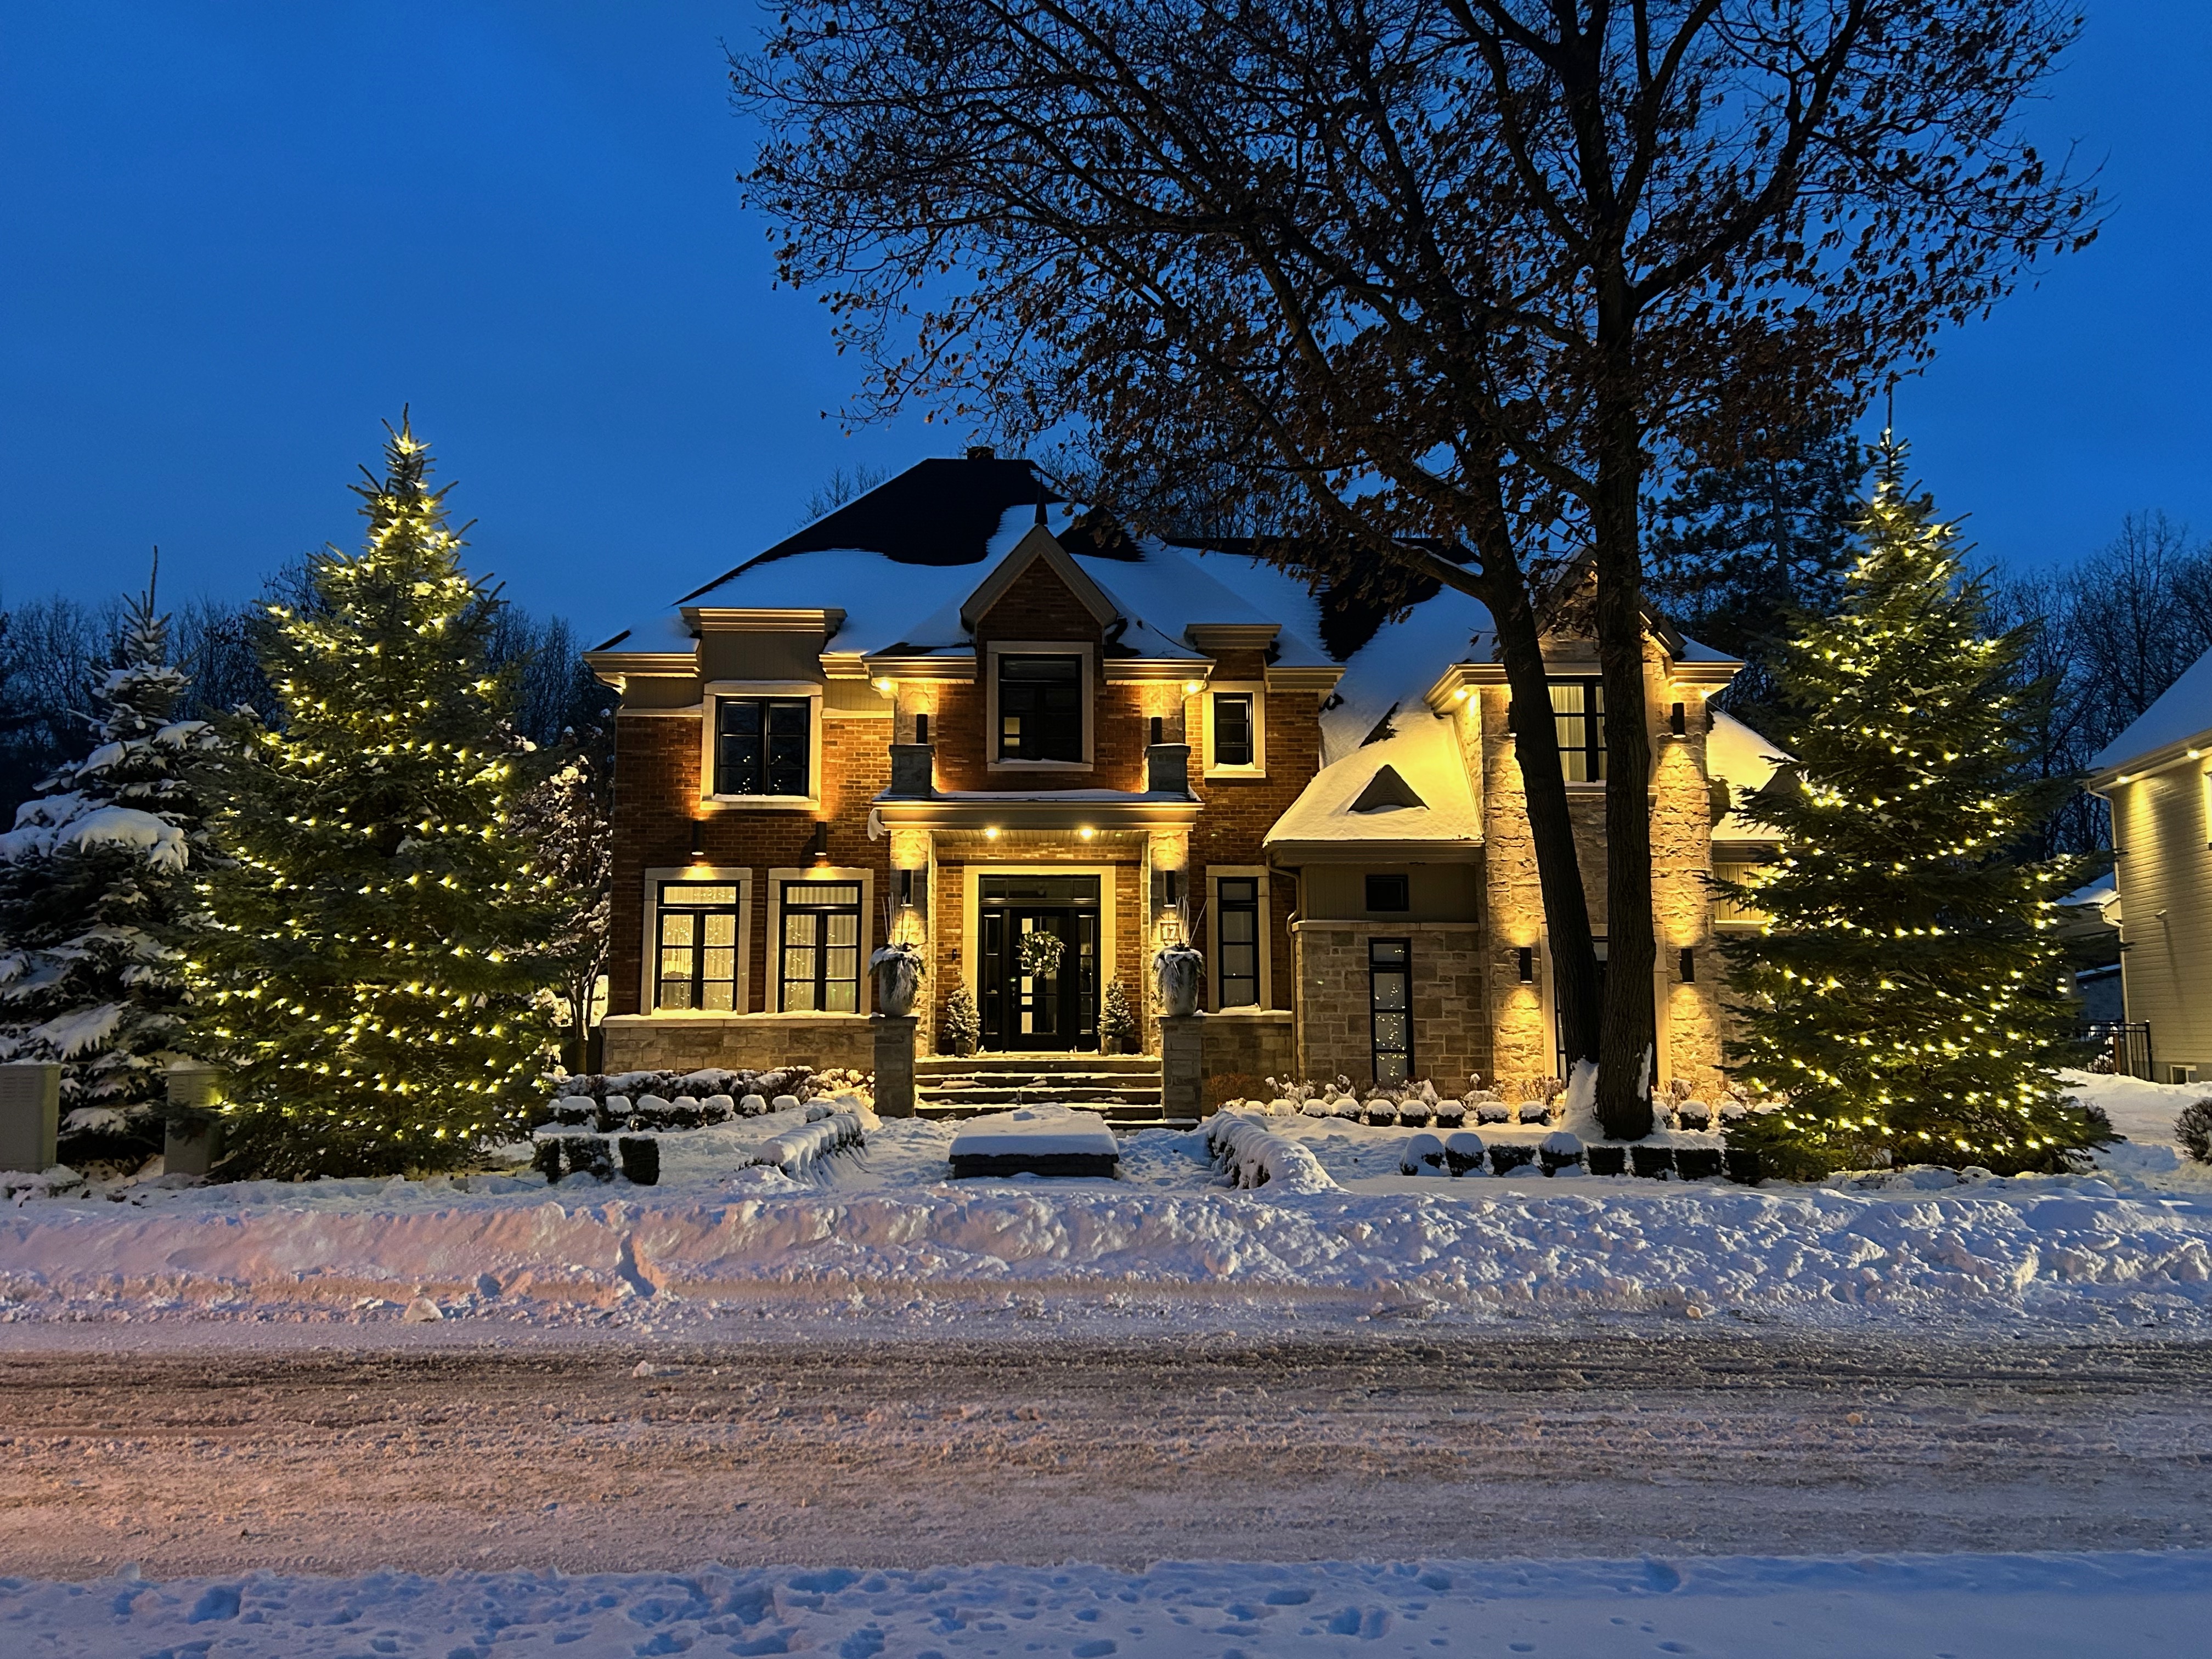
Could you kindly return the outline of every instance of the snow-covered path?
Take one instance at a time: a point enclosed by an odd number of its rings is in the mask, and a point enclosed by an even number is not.
[[[1165,1558],[1261,1560],[2166,1548],[2212,1543],[2212,1346],[2110,1339],[2075,1346],[1719,1334],[1181,1336],[1111,1341],[1015,1321],[937,1340],[794,1339],[640,1344],[614,1335],[495,1346],[433,1327],[420,1343],[319,1349],[297,1328],[277,1341],[67,1348],[52,1328],[0,1355],[0,1571],[33,1577],[92,1578],[133,1561],[157,1577],[253,1571],[665,1570],[677,1562],[917,1568],[945,1562],[1098,1562],[1128,1568]]]
[[[2141,1659],[2198,1650],[2212,1607],[2212,1556],[2111,1553],[2094,1555],[1791,1559],[1338,1562],[1303,1565],[1169,1563],[1130,1574],[1091,1567],[728,1571],[575,1577],[465,1573],[436,1580],[392,1573],[345,1581],[276,1577],[158,1583],[125,1576],[85,1586],[0,1582],[0,1644],[46,1659],[107,1659],[121,1654],[244,1659],[350,1659],[371,1654],[456,1659],[555,1650],[571,1659],[662,1655],[817,1653],[848,1659],[936,1659],[1038,1653],[1073,1659],[1316,1659],[1354,1654],[1537,1655],[1559,1659],[1643,1659],[1655,1652],[1742,1659]]]

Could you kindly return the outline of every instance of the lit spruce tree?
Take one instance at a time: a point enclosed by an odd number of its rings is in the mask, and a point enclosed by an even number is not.
[[[1992,635],[1987,585],[1962,568],[1963,544],[1905,484],[1905,447],[1884,434],[1861,533],[1864,544],[1833,617],[1805,619],[1784,653],[1778,673],[1791,761],[1751,809],[1781,835],[1783,855],[1722,891],[1769,918],[1757,935],[1725,945],[1744,1018],[1729,1068],[1747,1085],[1786,1097],[1783,1109],[1753,1117],[1733,1139],[1759,1149],[1771,1172],[1802,1177],[1886,1161],[1984,1166],[2002,1172],[2058,1167],[2106,1131],[2061,1093],[2053,1068],[2068,1061],[2074,1011],[2063,993],[2054,899],[2094,872],[2093,860],[2024,861],[2021,848],[2072,783],[2028,780],[2022,761],[2045,689],[2024,683],[2025,633]]]
[[[498,601],[463,572],[441,491],[428,488],[429,453],[404,422],[386,446],[386,476],[356,486],[370,532],[360,555],[327,549],[311,562],[307,605],[270,607],[256,646],[283,712],[275,728],[241,716],[216,787],[220,834],[236,862],[210,882],[216,931],[198,953],[210,1041],[228,1052],[229,1133],[249,1166],[266,1174],[380,1173],[456,1165],[487,1139],[514,1135],[537,1095],[553,1036],[537,950],[556,925],[545,876],[507,819],[521,788],[520,747],[503,720],[510,687],[484,665],[483,649]]]

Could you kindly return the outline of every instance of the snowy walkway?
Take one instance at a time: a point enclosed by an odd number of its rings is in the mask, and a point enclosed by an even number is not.
[[[158,1583],[127,1578],[79,1586],[0,1583],[0,1644],[46,1659],[106,1659],[123,1652],[281,1659],[387,1654],[444,1659],[551,1650],[576,1659],[656,1655],[822,1653],[842,1659],[933,1659],[1037,1653],[1072,1659],[1293,1659],[1352,1654],[1522,1655],[1579,1659],[1686,1653],[1737,1659],[2079,1659],[2090,1653],[2120,1659],[2194,1651],[2212,1614],[2212,1560],[2204,1554],[1814,1560],[1332,1563],[1293,1566],[1166,1564],[1130,1575],[1096,1568],[727,1571],[572,1577],[468,1574],[433,1580],[394,1574],[335,1581],[260,1575],[241,1580]]]

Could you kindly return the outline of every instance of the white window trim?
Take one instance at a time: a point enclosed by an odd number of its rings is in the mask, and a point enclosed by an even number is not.
[[[872,1012],[873,978],[868,964],[873,951],[874,872],[868,869],[819,866],[799,867],[776,867],[768,870],[768,910],[764,970],[769,988],[769,1012],[838,1019],[866,1018]],[[783,885],[787,881],[857,882],[860,884],[860,981],[857,1012],[846,1014],[814,1010],[786,1011],[782,1006],[783,984],[781,965]]]
[[[1226,1016],[1251,1015],[1273,1011],[1270,876],[1267,866],[1207,866],[1206,953],[1212,966],[1206,988],[1207,1000],[1214,1012]],[[1223,877],[1232,878],[1257,878],[1257,904],[1258,1004],[1226,1009],[1218,1006],[1220,951],[1218,920],[1220,914],[1218,883]]]
[[[1266,687],[1263,682],[1209,682],[1195,698],[1200,708],[1202,775],[1206,778],[1259,779],[1266,777]],[[1251,697],[1253,728],[1253,763],[1248,766],[1222,766],[1214,761],[1213,697],[1218,694],[1246,694]]]
[[[644,871],[643,939],[641,1007],[648,1016],[684,1018],[732,1017],[750,1012],[750,919],[751,912],[753,872],[746,867],[692,865],[683,866],[653,867]],[[659,884],[671,880],[733,882],[738,889],[738,968],[734,1009],[729,1012],[658,1008]]]
[[[988,643],[985,666],[987,719],[986,740],[987,769],[993,771],[1069,773],[1091,771],[1095,766],[1095,718],[1097,673],[1095,647],[1085,642],[1013,641],[992,641]],[[1079,656],[1082,665],[1081,714],[1082,718],[1082,759],[1079,762],[1045,760],[1008,760],[998,758],[1001,732],[999,708],[999,659],[1003,655],[1030,655]]]
[[[738,805],[768,811],[818,811],[823,799],[822,747],[824,689],[821,684],[811,682],[719,680],[706,684],[701,707],[702,729],[700,787],[702,804],[718,806]],[[714,792],[719,703],[723,697],[801,697],[808,698],[809,746],[808,776],[810,793],[805,796],[719,794]]]

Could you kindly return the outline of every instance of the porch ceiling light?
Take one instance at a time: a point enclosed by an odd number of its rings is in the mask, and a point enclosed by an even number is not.
[[[1194,680],[1185,682],[1183,690],[1186,696],[1197,696],[1202,689],[1202,682]]]
[[[874,688],[880,693],[890,696],[896,689],[896,682],[889,678],[877,679],[874,683]]]
[[[1086,842],[1091,840],[1095,836],[1096,831],[1093,826],[1086,824],[1079,827],[1079,833],[1081,839]]]
[[[995,840],[999,838],[1000,832],[999,826],[994,824],[986,826],[984,832],[987,840]]]

